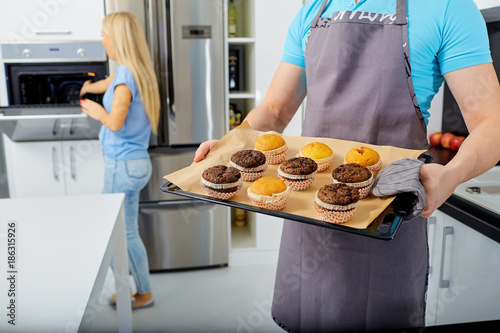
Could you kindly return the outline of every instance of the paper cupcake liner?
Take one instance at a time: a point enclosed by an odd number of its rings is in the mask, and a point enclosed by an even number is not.
[[[366,167],[373,173],[374,178],[377,177],[378,173],[381,171],[383,164],[382,160],[381,159],[374,165]]]
[[[300,191],[308,189],[312,184],[314,179],[314,175],[312,178],[301,180],[292,180],[282,177],[279,173],[278,176],[291,190],[296,191]]]
[[[289,196],[291,191],[290,187],[286,190],[280,193],[273,194],[272,196],[261,195],[251,192],[250,187],[247,190],[248,197],[252,200],[254,200],[263,203],[272,203],[281,200],[281,199]]]
[[[242,171],[240,172],[242,180],[248,182],[252,182],[260,178],[263,174],[265,170],[263,170],[259,172],[246,172]]]
[[[263,202],[259,200],[255,200],[254,198],[250,196],[250,199],[252,203],[256,206],[267,209],[276,210],[281,210],[286,207],[287,201],[289,196],[287,194],[287,196],[280,198],[276,200],[267,202]]]
[[[266,163],[257,167],[253,168],[246,168],[238,165],[231,161],[229,161],[228,165],[237,169],[241,172],[255,172],[264,171],[267,169],[267,165]]]
[[[242,181],[241,177],[237,182],[231,183],[221,184],[217,184],[210,182],[206,180],[202,177],[200,181],[200,183],[208,187],[215,189],[226,189],[235,187],[240,185]]]
[[[286,159],[287,151],[288,153],[288,149],[285,145],[286,150],[278,154],[272,154],[268,152],[264,151],[262,152],[265,154],[266,158],[267,164],[273,165],[274,164],[278,164],[282,162]]]
[[[267,155],[268,154],[273,155],[277,155],[282,153],[288,150],[288,145],[287,147],[286,142],[284,145],[275,149],[271,150],[264,151],[262,150],[256,149]]]
[[[205,193],[209,196],[214,197],[219,199],[228,200],[234,197],[239,190],[243,187],[243,183],[240,183],[236,191],[227,193],[222,192],[218,192],[218,191],[207,186],[203,184],[201,184],[201,186]]]
[[[317,172],[321,172],[327,170],[334,158],[334,157],[333,153],[331,156],[326,158],[320,159],[312,159],[317,163],[318,167]],[[305,156],[300,152],[295,156],[300,157],[308,157],[306,156]]]
[[[318,204],[313,200],[313,206],[321,220],[331,223],[340,224],[344,223],[350,220],[356,211],[356,207],[352,209],[345,211],[328,210],[321,207],[317,205]]]

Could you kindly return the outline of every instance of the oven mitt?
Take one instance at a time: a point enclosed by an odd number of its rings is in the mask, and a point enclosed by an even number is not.
[[[423,162],[417,159],[405,158],[392,163],[386,167],[381,171],[376,179],[372,188],[373,195],[378,196],[388,196],[403,193],[404,199],[409,201],[407,210],[408,214],[404,216],[404,220],[410,220],[420,215],[425,207],[425,190],[419,180],[419,174],[420,168]]]

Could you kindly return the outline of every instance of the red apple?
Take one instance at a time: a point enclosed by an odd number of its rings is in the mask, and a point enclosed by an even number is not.
[[[439,146],[441,141],[441,138],[443,133],[441,132],[434,132],[436,133],[432,133],[429,137],[429,141],[431,145],[435,146]]]
[[[454,137],[450,139],[449,144],[450,149],[454,151],[458,151],[458,150],[462,144],[465,139],[465,137],[461,136],[454,136]]]
[[[441,138],[441,146],[444,148],[449,149],[450,147],[449,143],[450,141],[454,136],[454,134],[447,132],[443,134]]]

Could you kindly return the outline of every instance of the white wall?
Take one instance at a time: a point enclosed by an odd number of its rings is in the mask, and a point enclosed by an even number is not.
[[[500,0],[474,0],[477,5],[478,5],[479,9],[483,9],[493,7],[500,6]]]

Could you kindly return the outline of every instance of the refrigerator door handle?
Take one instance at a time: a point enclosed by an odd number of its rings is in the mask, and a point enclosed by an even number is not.
[[[173,106],[174,102],[172,75],[171,50],[171,43],[170,39],[171,29],[171,20],[169,16],[169,10],[172,0],[161,1],[155,0],[145,0],[146,10],[146,26],[148,30],[147,34],[149,41],[150,50],[153,61],[153,65],[159,86],[161,110],[160,119],[160,130],[158,133],[158,141],[168,145],[169,143],[168,137],[169,135],[167,123],[175,121],[175,114]]]
[[[146,12],[146,23],[145,25],[150,54],[151,54],[153,67],[158,78],[159,71],[158,67],[159,63],[158,58],[158,37],[157,30],[158,22],[156,14],[157,12],[157,0],[145,0]]]

